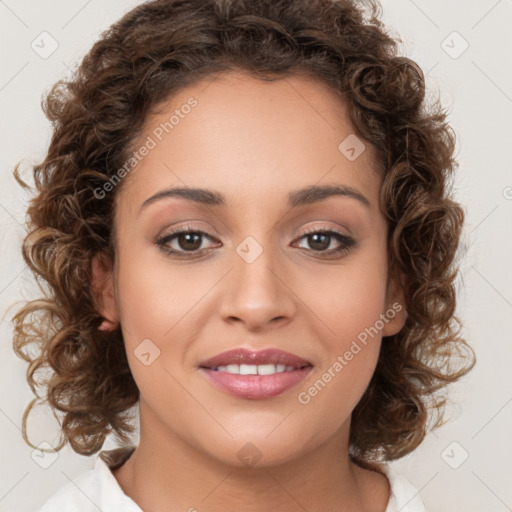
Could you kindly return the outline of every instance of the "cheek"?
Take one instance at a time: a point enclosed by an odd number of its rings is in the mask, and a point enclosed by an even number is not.
[[[355,338],[366,329],[374,326],[380,316],[384,311],[386,299],[387,261],[383,247],[376,247],[371,251],[362,251],[334,270],[327,271],[323,270],[305,283],[301,292],[302,296],[307,297],[307,305],[316,316],[322,320],[333,346],[341,349],[346,343]]]
[[[180,329],[178,325],[202,298],[215,281],[210,274],[210,280],[198,280],[190,266],[171,266],[162,258],[146,258],[140,255],[128,255],[120,262],[118,278],[119,279],[118,296],[121,316],[127,331],[139,337],[154,337],[157,341],[170,336],[173,330]]]
[[[200,271],[193,265],[171,264],[152,250],[141,248],[133,250],[126,248],[120,254],[118,269],[118,282],[117,293],[125,346],[130,367],[135,380],[142,394],[150,395],[157,401],[162,399],[158,390],[165,389],[167,394],[176,387],[176,393],[180,391],[169,374],[190,366],[190,347],[199,336],[209,317],[215,312],[208,295],[224,272],[214,270],[208,265],[202,265]]]
[[[154,260],[149,261],[142,251],[126,251],[119,260],[118,281],[118,298],[123,336],[130,369],[141,395],[141,400],[151,404],[151,410],[158,411],[165,403],[179,403],[184,407],[182,390],[173,378],[174,370],[170,368],[169,361],[182,365],[186,351],[186,337],[180,335],[180,331],[186,323],[187,314],[200,297],[200,290],[191,287],[183,272],[174,272],[170,275],[169,268]]]
[[[378,273],[353,273],[346,277],[341,286],[331,283],[326,291],[331,300],[325,301],[325,295],[319,293],[313,306],[322,320],[322,326],[316,335],[322,341],[322,356],[314,376],[308,384],[297,390],[296,399],[302,409],[304,425],[318,430],[318,436],[327,436],[338,428],[351,414],[367,388],[375,370],[378,361],[382,337],[382,330],[377,323],[383,311],[385,285],[379,285]],[[323,418],[320,423],[317,418]]]
[[[301,403],[315,401],[319,409],[335,403],[346,412],[353,409],[364,392],[373,374],[379,355],[383,325],[380,319],[385,310],[387,263],[384,250],[382,245],[373,251],[362,252],[349,263],[336,269],[336,273],[317,275],[315,281],[316,286],[304,286],[300,294],[308,297],[307,306],[320,321],[318,325],[317,337],[322,343],[322,358],[319,365],[314,388],[300,390],[307,395]]]

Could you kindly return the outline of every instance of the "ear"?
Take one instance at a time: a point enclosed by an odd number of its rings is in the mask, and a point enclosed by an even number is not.
[[[386,298],[386,310],[384,314],[387,320],[382,331],[382,336],[391,336],[396,334],[404,327],[407,316],[407,312],[405,306],[405,300],[402,283],[403,283],[406,277],[401,273],[399,279],[390,279],[388,283]]]
[[[91,284],[95,298],[97,311],[106,319],[99,330],[113,330],[119,321],[119,311],[115,295],[115,291],[113,275],[113,262],[104,254],[98,253],[91,259],[92,280]]]

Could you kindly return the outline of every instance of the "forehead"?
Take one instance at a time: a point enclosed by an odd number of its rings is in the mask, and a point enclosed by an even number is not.
[[[371,190],[370,194],[378,193],[379,180],[375,149],[364,142],[364,151],[353,161],[349,160],[340,148],[345,140],[355,136],[345,101],[324,83],[309,77],[295,75],[274,81],[264,81],[238,71],[231,71],[203,79],[181,90],[159,106],[147,119],[133,146],[134,151],[151,140],[151,148],[132,170],[123,187],[134,203],[143,195],[148,195],[163,187],[176,186],[192,186],[223,190],[224,195],[265,195],[268,191],[287,190],[326,181]]]

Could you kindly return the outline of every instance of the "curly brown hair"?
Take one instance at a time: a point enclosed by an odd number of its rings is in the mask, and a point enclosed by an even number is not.
[[[440,390],[466,373],[474,365],[474,353],[461,335],[461,323],[455,315],[456,254],[464,218],[462,207],[451,198],[451,178],[457,164],[454,158],[455,137],[440,101],[426,102],[424,74],[414,61],[398,55],[398,38],[390,36],[380,20],[380,5],[370,0],[365,8],[354,0],[155,0],[136,7],[105,31],[82,61],[71,80],[59,80],[46,95],[42,106],[54,129],[45,160],[32,168],[36,191],[28,209],[28,232],[21,253],[41,286],[44,297],[25,303],[14,317],[14,351],[28,362],[27,379],[36,397],[26,409],[23,421],[25,441],[28,412],[35,403],[47,401],[61,422],[61,448],[67,441],[80,455],[98,452],[109,432],[124,440],[134,428],[127,411],[138,402],[139,392],[128,365],[120,327],[112,332],[97,331],[102,321],[91,285],[91,259],[97,254],[115,258],[115,238],[112,231],[115,200],[123,183],[99,201],[94,191],[108,183],[133,151],[131,145],[151,112],[180,89],[212,74],[241,69],[262,80],[277,80],[294,74],[313,77],[330,86],[347,103],[356,134],[376,148],[382,168],[381,207],[390,227],[388,241],[389,277],[401,280],[408,314],[404,328],[382,345],[377,367],[367,390],[352,414],[349,452],[357,461],[394,460],[417,448],[430,427],[441,423],[446,396]],[[22,185],[27,186],[19,176],[19,163],[14,171]]]

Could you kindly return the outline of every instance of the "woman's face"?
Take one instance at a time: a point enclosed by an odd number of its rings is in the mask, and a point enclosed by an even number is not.
[[[397,301],[400,297],[387,288],[386,222],[378,207],[379,185],[375,150],[355,137],[343,102],[324,85],[298,76],[267,83],[234,71],[185,88],[149,119],[135,144],[140,160],[123,182],[116,204],[117,257],[111,298],[104,292],[104,315],[120,321],[131,371],[140,391],[141,442],[145,433],[182,442],[219,461],[238,466],[255,457],[260,465],[289,461],[331,440],[347,444],[351,413],[366,389],[376,366],[382,336],[394,334],[402,327],[405,312]],[[209,359],[236,348],[254,352],[273,349],[291,354],[291,359],[262,358],[259,366],[251,365],[252,359],[221,358],[212,365]],[[170,191],[175,188],[206,190],[185,196]],[[312,187],[332,187],[329,194]],[[179,228],[187,233],[172,235]]]

